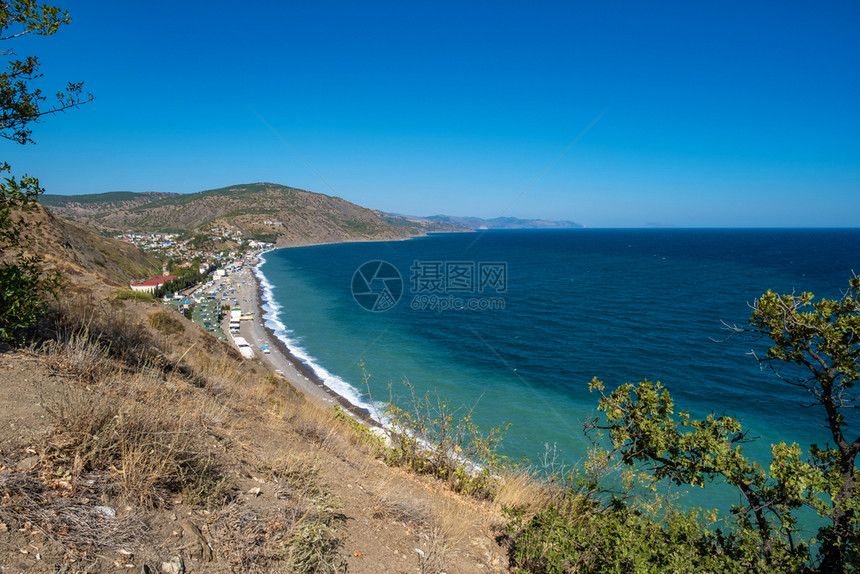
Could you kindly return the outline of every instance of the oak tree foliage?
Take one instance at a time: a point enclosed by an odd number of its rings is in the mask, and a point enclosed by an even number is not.
[[[755,302],[748,327],[729,327],[736,333],[752,334],[770,342],[766,355],[754,357],[786,383],[807,391],[809,403],[797,406],[815,411],[831,436],[827,445],[810,445],[805,454],[798,444],[771,444],[772,460],[759,462],[746,457],[742,446],[751,440],[738,420],[726,415],[697,419],[677,408],[668,390],[658,382],[623,384],[610,392],[596,377],[590,388],[600,394],[599,408],[604,418],[589,422],[588,431],[608,439],[609,446],[594,450],[585,468],[568,479],[566,500],[529,519],[515,509],[511,509],[512,559],[522,572],[806,572],[839,573],[860,571],[860,475],[856,466],[860,443],[856,384],[860,376],[860,279],[854,277],[841,298],[816,300],[811,293],[782,295],[769,291]],[[669,485],[706,488],[718,481],[736,489],[740,498],[728,517],[714,511],[682,510],[661,492]],[[813,539],[807,539],[797,525],[801,509],[812,509],[822,523]],[[608,475],[622,476],[622,487],[606,485]]]

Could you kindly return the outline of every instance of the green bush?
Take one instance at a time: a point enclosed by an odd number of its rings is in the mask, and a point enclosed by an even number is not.
[[[23,341],[28,331],[46,311],[48,299],[54,295],[63,282],[59,274],[43,270],[41,266],[42,260],[38,257],[19,254],[16,261],[0,264],[0,317],[0,342],[19,344]]]
[[[137,291],[132,289],[121,289],[114,292],[113,297],[115,301],[133,300],[151,303],[157,301],[153,295],[149,293],[141,291]]]
[[[504,434],[511,424],[493,428],[487,433],[482,432],[472,420],[473,408],[454,407],[451,402],[435,393],[429,393],[419,396],[409,381],[403,381],[410,394],[409,410],[405,409],[396,404],[389,384],[390,399],[384,408],[382,415],[388,422],[386,429],[389,441],[381,437],[336,407],[336,417],[347,421],[353,428],[357,437],[371,448],[375,454],[390,465],[402,466],[420,474],[435,476],[448,482],[453,490],[484,498],[491,498],[498,487],[500,473],[515,466],[507,457],[497,452]],[[370,376],[364,371],[364,380],[366,385]]]
[[[151,326],[164,335],[167,336],[184,332],[185,328],[181,320],[170,311],[166,309],[161,309],[149,315],[148,321]]]
[[[513,465],[509,459],[497,452],[505,432],[511,425],[495,427],[485,434],[473,421],[473,408],[453,406],[449,400],[435,393],[426,392],[423,396],[416,395],[414,387],[407,381],[403,381],[410,393],[409,410],[400,407],[391,399],[385,406],[383,413],[388,422],[392,445],[386,452],[384,458],[388,463],[407,467],[420,474],[432,475],[447,481],[455,492],[463,492],[484,498],[491,498],[498,484],[497,478],[500,472]]]

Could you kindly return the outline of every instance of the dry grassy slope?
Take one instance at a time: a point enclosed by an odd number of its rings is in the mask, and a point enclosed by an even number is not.
[[[129,192],[110,192],[99,194],[89,194],[70,196],[47,194],[42,195],[40,201],[45,205],[51,207],[56,206],[61,207],[69,213],[79,217],[96,216],[102,208],[108,207],[112,210],[130,210],[177,194],[158,192],[145,192],[141,193]]]
[[[124,255],[123,247],[41,213],[39,248],[60,267],[70,271],[71,288],[54,311],[58,334],[25,352],[0,349],[0,516],[0,572],[166,572],[164,564],[181,556],[186,573],[244,572],[504,572],[505,558],[493,538],[499,519],[497,506],[451,494],[444,484],[382,465],[331,412],[316,408],[267,373],[260,363],[242,360],[237,353],[174,312],[157,304],[111,300],[109,287],[129,266],[147,263],[142,258],[126,261],[116,254],[115,268],[95,263],[108,248]]]
[[[48,267],[56,269],[68,277],[75,277],[86,283],[102,283],[109,286],[127,286],[130,281],[142,279],[161,272],[161,264],[157,259],[131,244],[111,238],[100,236],[74,222],[59,218],[39,206],[35,211],[23,215],[30,226],[27,236],[27,250],[37,253],[44,258]]]
[[[51,212],[96,228],[119,231],[188,230],[234,225],[248,235],[277,234],[280,246],[326,242],[377,239],[399,239],[421,234],[429,230],[456,231],[456,227],[441,229],[436,226],[424,227],[418,222],[403,218],[385,217],[379,212],[359,206],[339,198],[269,183],[240,185],[190,194],[149,195],[128,197],[124,194],[105,194],[102,202],[97,194],[81,200],[74,197],[50,196],[45,200]],[[266,225],[264,221],[281,221],[283,226]]]

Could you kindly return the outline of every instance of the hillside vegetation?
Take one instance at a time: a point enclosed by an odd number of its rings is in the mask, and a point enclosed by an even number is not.
[[[208,231],[212,228],[232,227],[240,230],[245,237],[270,239],[279,246],[357,240],[392,240],[421,235],[429,231],[463,231],[463,227],[427,222],[414,218],[384,217],[380,212],[362,207],[339,198],[270,183],[256,183],[239,185],[188,194],[146,193],[119,192],[79,196],[44,195],[42,201],[54,214],[80,222],[97,229],[116,232],[143,232],[160,231],[181,232]]]
[[[29,229],[26,234],[30,245],[29,249],[40,254],[50,268],[55,269],[69,279],[77,279],[85,283],[95,281],[113,286],[127,285],[131,281],[161,273],[162,264],[158,259],[133,245],[98,235],[76,223],[55,216],[43,209],[39,209],[35,212],[27,214]]]

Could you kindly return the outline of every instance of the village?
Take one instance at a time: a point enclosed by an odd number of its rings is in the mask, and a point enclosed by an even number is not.
[[[191,267],[193,261],[210,264],[216,267],[223,261],[234,259],[249,251],[264,249],[273,245],[265,242],[243,237],[242,231],[234,227],[230,226],[221,228],[215,227],[205,230],[198,230],[190,237],[186,237],[187,233],[135,233],[131,232],[113,235],[117,239],[131,243],[155,255],[163,261],[175,261],[178,268]],[[198,248],[205,245],[235,245],[236,248],[216,251]]]
[[[227,332],[234,336],[233,341],[245,358],[253,358],[253,352],[239,335],[239,321],[253,318],[249,312],[244,312],[236,291],[245,285],[249,273],[258,262],[260,253],[273,248],[273,244],[242,237],[242,231],[231,228],[212,228],[201,234],[189,237],[173,233],[128,233],[115,236],[116,238],[133,244],[153,254],[163,262],[163,271],[161,275],[130,283],[130,287],[133,291],[151,294],[180,312],[219,339],[228,341]],[[200,244],[234,246],[220,251],[197,249]]]

